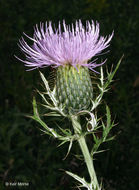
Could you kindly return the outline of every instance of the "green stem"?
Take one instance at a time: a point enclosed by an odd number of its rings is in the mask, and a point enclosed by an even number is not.
[[[78,140],[78,142],[79,144],[84,157],[87,167],[91,180],[92,184],[94,185],[95,189],[99,189],[99,185],[98,182],[94,168],[93,161],[90,154],[86,143],[85,138],[82,134],[81,136],[82,130],[80,123],[78,121],[78,117],[76,117],[72,116],[71,118],[73,127],[76,134],[79,134],[80,136]]]

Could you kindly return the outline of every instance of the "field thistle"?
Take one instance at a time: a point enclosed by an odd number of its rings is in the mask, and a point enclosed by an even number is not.
[[[91,181],[90,183],[86,182],[85,179],[78,176],[70,172],[66,172],[80,182],[82,187],[85,187],[90,190],[100,190],[101,188],[98,183],[94,168],[92,159],[93,153],[97,151],[98,146],[92,146],[95,147],[90,153],[86,145],[85,137],[88,133],[93,134],[95,143],[98,143],[96,136],[94,135],[97,128],[97,117],[94,113],[94,111],[101,101],[103,95],[111,81],[120,63],[113,72],[109,73],[107,77],[108,81],[104,81],[102,66],[98,78],[100,75],[100,83],[98,86],[100,93],[97,97],[94,97],[93,92],[93,88],[89,71],[90,70],[97,73],[96,68],[103,65],[106,61],[106,59],[100,63],[96,63],[97,59],[93,57],[100,55],[108,47],[114,33],[106,37],[100,36],[99,28],[99,24],[97,23],[86,21],[85,27],[79,19],[75,24],[66,25],[65,22],[59,23],[57,28],[53,27],[51,22],[45,24],[41,23],[34,28],[34,36],[32,38],[25,34],[26,37],[33,41],[33,45],[28,45],[23,37],[19,42],[19,46],[26,56],[25,60],[18,59],[25,63],[26,66],[31,70],[50,66],[56,68],[56,82],[53,91],[50,90],[49,85],[43,74],[40,73],[48,95],[51,100],[51,103],[47,100],[44,94],[39,92],[45,102],[44,106],[51,111],[49,115],[54,116],[62,116],[67,117],[71,120],[74,130],[74,135],[68,128],[69,134],[62,128],[63,136],[53,129],[49,128],[41,119],[37,110],[37,107],[35,99],[33,100],[34,114],[33,118],[45,128],[45,132],[63,141],[63,143],[69,141],[70,143],[68,153],[74,140],[78,141],[84,157],[87,166]],[[102,125],[104,133],[103,138],[101,143],[106,141],[108,133],[113,125],[110,118],[110,112],[108,107],[106,107],[107,122],[107,129],[102,121]],[[92,127],[87,128],[86,133],[83,133],[79,118],[83,114],[89,115],[90,119],[86,119],[87,124]]]

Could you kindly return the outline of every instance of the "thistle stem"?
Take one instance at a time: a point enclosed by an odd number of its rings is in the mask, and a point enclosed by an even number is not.
[[[95,189],[100,189],[99,186],[95,171],[92,158],[91,157],[90,153],[88,149],[87,144],[85,140],[85,138],[82,134],[81,136],[82,130],[81,126],[78,120],[78,117],[72,116],[71,119],[72,123],[75,133],[80,135],[79,139],[78,140],[79,145],[83,154],[86,165],[91,179],[91,182]]]

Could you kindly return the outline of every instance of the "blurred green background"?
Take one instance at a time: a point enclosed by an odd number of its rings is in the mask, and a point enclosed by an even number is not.
[[[75,186],[75,181],[65,174],[61,169],[70,169],[76,173],[86,174],[85,165],[80,161],[76,159],[74,155],[78,149],[76,142],[72,149],[72,153],[63,161],[68,145],[57,147],[59,142],[45,135],[38,129],[39,127],[35,122],[23,116],[25,113],[32,114],[32,97],[36,94],[35,89],[40,87],[40,78],[37,70],[27,72],[23,64],[16,59],[14,55],[21,57],[23,56],[17,45],[19,38],[25,33],[29,35],[33,35],[33,26],[37,23],[51,20],[56,23],[65,19],[67,23],[75,22],[76,19],[89,20],[97,20],[100,24],[101,34],[108,35],[114,30],[115,34],[109,49],[107,65],[109,69],[113,63],[114,67],[124,53],[124,58],[118,71],[111,89],[104,98],[110,107],[115,119],[118,124],[112,132],[113,134],[117,136],[115,140],[104,145],[104,148],[110,150],[96,156],[95,165],[99,179],[103,181],[104,186],[106,190],[135,190],[139,189],[139,131],[138,120],[139,116],[138,112],[139,100],[138,102],[139,92],[139,2],[131,0],[65,0],[11,0],[1,0],[0,3],[0,190],[11,189],[51,190],[68,190]],[[6,187],[4,182],[29,182],[29,186],[25,187]],[[56,124],[49,117],[46,122],[52,127]],[[49,67],[43,70],[47,77],[50,72]]]

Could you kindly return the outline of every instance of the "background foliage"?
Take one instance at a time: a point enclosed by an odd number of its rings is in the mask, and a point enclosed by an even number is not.
[[[115,34],[110,49],[110,53],[106,55],[108,58],[107,65],[109,69],[112,63],[114,66],[124,53],[124,58],[111,89],[109,93],[105,96],[105,101],[109,104],[114,118],[116,115],[116,121],[118,124],[113,133],[117,135],[116,140],[101,147],[110,150],[97,155],[95,164],[98,175],[103,177],[103,181],[107,190],[135,190],[139,189],[138,179],[139,173],[139,151],[138,147],[139,143],[138,112],[139,100],[138,102],[139,90],[139,56],[138,52],[139,46],[139,3],[131,0],[122,0],[118,1],[112,0],[58,0],[23,0],[1,0],[0,5],[0,85],[0,141],[0,189],[7,189],[4,184],[6,181],[10,182],[28,182],[31,184],[26,189],[49,190],[55,190],[70,189],[74,184],[71,179],[64,172],[58,169],[66,169],[70,168],[76,173],[80,172],[85,174],[85,167],[83,163],[75,158],[74,153],[78,150],[75,144],[70,155],[63,161],[65,155],[67,150],[67,145],[57,148],[58,142],[41,133],[36,123],[24,117],[23,113],[32,113],[32,107],[31,103],[33,95],[36,94],[34,88],[40,88],[40,78],[37,70],[30,72],[26,72],[24,65],[15,59],[14,55],[23,56],[18,48],[17,43],[23,32],[29,35],[33,35],[33,26],[37,23],[51,20],[57,23],[61,20],[65,19],[67,24],[73,22],[77,19],[88,20],[97,20],[100,24],[102,34],[106,35],[110,33],[114,30]],[[48,118],[47,123],[52,127],[56,123]],[[46,68],[43,72],[46,76],[50,74],[50,69]]]

